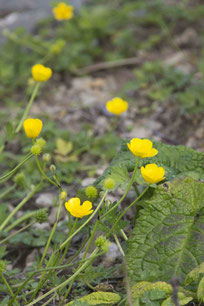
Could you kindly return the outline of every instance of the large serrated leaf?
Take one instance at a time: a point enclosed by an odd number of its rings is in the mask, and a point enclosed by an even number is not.
[[[144,166],[149,163],[155,163],[159,166],[161,166],[166,170],[165,176],[167,180],[172,180],[179,176],[180,177],[191,177],[197,180],[204,180],[204,155],[202,152],[198,152],[190,148],[183,146],[174,146],[155,141],[153,141],[153,146],[157,149],[159,153],[155,157],[149,158],[141,159],[139,166]],[[127,168],[128,172],[133,171],[136,162],[136,158],[129,150],[127,146],[128,140],[124,140],[120,150],[116,156],[112,161],[109,166],[104,172],[103,175],[98,178],[95,183],[97,185],[104,179],[111,174],[113,167],[120,167]]]
[[[114,305],[119,302],[121,298],[120,297],[118,294],[110,292],[105,292],[99,291],[101,292],[95,292],[85,296],[77,300],[78,301],[83,302],[87,302],[89,306],[90,305]],[[74,305],[74,301],[67,303],[66,306],[69,306]]]
[[[160,185],[153,193],[151,197],[146,196],[142,202],[144,209],[141,210],[131,237],[128,242],[127,253],[127,263],[130,280],[134,283],[141,280],[152,281],[169,281],[173,277],[179,277],[181,286],[183,284],[186,276],[189,272],[204,260],[204,210],[202,210],[204,202],[204,183],[195,181],[189,177],[183,180],[177,179],[170,183],[167,189]]]

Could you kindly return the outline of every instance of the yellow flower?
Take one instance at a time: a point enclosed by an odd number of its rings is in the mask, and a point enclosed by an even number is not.
[[[155,164],[147,164],[144,168],[142,165],[141,169],[141,173],[145,181],[151,184],[153,183],[157,183],[165,179],[164,175],[165,173],[165,171],[163,167],[159,167]]]
[[[154,148],[152,148],[152,143],[150,140],[146,139],[133,138],[130,142],[131,143],[127,143],[127,145],[129,149],[135,156],[143,158],[150,157],[154,156],[158,154],[158,151]]]
[[[55,19],[60,20],[67,20],[72,18],[73,17],[73,13],[74,7],[63,2],[60,2],[57,6],[53,8],[53,14],[55,18]]]
[[[40,82],[44,82],[51,78],[52,74],[52,70],[50,68],[46,67],[45,66],[40,64],[37,64],[32,67],[32,75],[34,80]]]
[[[43,125],[42,121],[39,119],[26,119],[23,124],[24,129],[27,137],[30,138],[37,138],[39,135],[42,129]]]
[[[85,201],[81,206],[80,203],[80,199],[78,198],[72,198],[67,202],[65,204],[66,209],[75,217],[80,218],[81,218],[92,213],[93,212],[92,207],[92,203],[89,201]]]
[[[114,115],[118,116],[124,112],[127,111],[128,107],[128,103],[120,98],[118,97],[116,97],[106,103],[106,108],[109,112],[114,114]]]

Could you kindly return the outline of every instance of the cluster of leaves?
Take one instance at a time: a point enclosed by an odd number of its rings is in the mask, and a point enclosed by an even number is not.
[[[178,69],[174,67],[164,64],[159,61],[157,62],[147,62],[140,68],[134,70],[135,80],[130,81],[126,83],[123,89],[123,93],[130,94],[134,94],[134,92],[139,90],[146,96],[148,100],[153,101],[157,101],[162,102],[169,101],[169,102],[179,106],[182,112],[187,111],[190,113],[198,113],[202,111],[204,107],[204,101],[203,97],[204,93],[204,87],[203,78],[199,81],[195,81],[192,74],[185,73]],[[140,111],[146,111],[149,110],[145,108]]]
[[[0,58],[0,77],[2,81],[0,87],[0,97],[12,91],[17,87],[24,85],[29,76],[30,67],[35,63],[45,58],[49,64],[54,70],[60,72],[67,71],[74,73],[81,67],[88,65],[96,61],[106,61],[135,56],[139,50],[150,50],[153,48],[159,48],[163,42],[167,43],[171,34],[181,20],[188,23],[199,22],[203,16],[204,6],[195,5],[195,7],[185,6],[179,3],[174,6],[170,6],[159,0],[154,2],[134,1],[118,1],[108,2],[100,0],[97,4],[93,3],[80,9],[76,17],[66,23],[57,24],[52,18],[42,21],[36,31],[37,35],[30,35],[19,29],[14,33],[5,33],[9,40],[5,45],[1,51]],[[159,98],[167,95],[171,90],[170,85],[161,91]],[[149,95],[158,97],[158,88],[153,88]]]
[[[199,281],[199,276],[203,273],[204,247],[203,222],[204,222],[203,198],[204,194],[204,154],[183,146],[171,146],[158,142],[154,142],[154,147],[158,149],[159,153],[157,156],[141,160],[140,166],[150,163],[155,163],[165,168],[167,182],[156,188],[151,188],[138,204],[139,212],[136,216],[135,227],[127,245],[127,262],[130,280],[133,286],[132,291],[133,299],[136,305],[174,305],[171,298],[172,292],[172,288],[169,282],[176,277],[179,281],[181,286],[178,292],[178,298],[181,305],[185,305],[195,299],[204,301],[203,288],[203,278]],[[96,182],[96,186],[100,187],[104,179],[108,177],[113,177],[116,181],[116,187],[120,186],[123,188],[127,185],[128,171],[133,171],[137,159],[130,153],[126,145],[127,141],[124,141],[119,152],[108,167],[103,174]],[[139,177],[138,184],[145,184]],[[164,291],[166,287],[171,289],[169,292]],[[193,286],[189,286],[192,282]]]

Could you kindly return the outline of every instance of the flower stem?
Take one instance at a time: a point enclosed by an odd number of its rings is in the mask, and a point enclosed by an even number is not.
[[[51,232],[45,248],[43,253],[42,257],[38,266],[38,268],[39,270],[41,266],[46,255],[50,244],[55,231],[59,220],[61,209],[62,205],[64,201],[62,200],[61,200],[59,205],[57,213],[56,220]]]
[[[29,101],[26,108],[20,121],[15,131],[15,133],[18,133],[20,130],[23,124],[23,123],[27,116],[29,112],[33,102],[38,91],[40,84],[38,81],[35,85],[33,92]]]
[[[69,237],[68,238],[67,240],[60,245],[59,249],[63,249],[64,247],[67,243],[69,241],[83,228],[86,224],[88,224],[91,219],[95,216],[97,212],[100,208],[103,203],[106,196],[108,192],[108,190],[106,190],[100,202],[95,210],[91,215],[77,230]]]
[[[137,170],[140,158],[139,160],[139,157],[138,157],[133,173],[127,188],[124,194],[116,204],[109,210],[103,215],[102,214],[101,219],[103,219],[105,217],[111,212],[119,206],[120,204],[124,199],[128,193],[133,183]]]
[[[69,240],[66,246],[65,245],[65,249],[62,257],[60,260],[60,264],[63,262],[68,250],[69,245],[70,241],[71,240]],[[77,224],[78,218],[76,218],[73,226],[69,232],[69,236],[71,236],[73,233],[75,229]]]
[[[4,198],[6,196],[16,188],[16,184],[13,185],[8,188],[3,192],[0,194],[0,199]]]
[[[124,229],[120,229],[120,232],[126,242],[128,239],[128,238],[123,230]]]
[[[53,181],[46,175],[41,166],[37,155],[35,155],[37,165],[40,172],[44,178],[56,187],[62,192],[63,191],[60,185],[59,185]]]
[[[28,160],[34,155],[31,153],[30,153],[27,155],[26,156],[22,162],[21,162],[13,169],[8,173],[1,177],[0,176],[0,181],[5,181],[6,179],[11,177],[18,169],[20,167]]]
[[[10,293],[13,298],[14,296],[14,294],[10,286],[4,276],[2,272],[0,272],[1,277],[6,286]],[[14,301],[16,305],[19,305],[15,298],[14,297]]]
[[[114,238],[119,249],[121,254],[122,254],[123,257],[125,257],[125,254],[120,243],[116,234],[113,234]]]
[[[85,263],[70,277],[65,281],[49,291],[44,294],[38,298],[27,305],[28,306],[34,305],[51,294],[62,288],[63,288],[67,285],[74,279],[75,279],[77,275],[87,267],[92,260],[96,257],[98,250],[98,248],[96,248],[92,253]]]
[[[135,198],[137,199],[133,201],[124,211],[119,217],[113,225],[107,236],[108,238],[112,232],[120,220],[126,213],[136,202],[142,198],[142,197],[146,192],[149,188],[149,185],[148,185],[145,190],[141,193],[139,197]]]
[[[36,223],[36,220],[33,221],[20,229],[17,231],[11,234],[4,239],[0,241],[0,245],[4,243],[11,238],[17,234],[25,230],[31,226],[35,223]]]
[[[40,188],[42,184],[42,182],[40,182],[27,196],[23,199],[9,215],[4,221],[1,225],[0,228],[0,232],[1,232],[11,219],[23,206]]]

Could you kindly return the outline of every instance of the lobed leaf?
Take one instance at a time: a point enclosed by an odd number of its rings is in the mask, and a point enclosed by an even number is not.
[[[202,210],[203,206],[204,190],[204,183],[195,181],[189,177],[183,180],[177,179],[170,183],[167,190],[161,185],[153,191],[152,197],[150,193],[141,201],[144,209],[140,210],[139,216],[136,221],[136,225],[128,242],[127,251],[127,263],[130,280],[134,283],[142,280],[155,281],[159,280],[168,282],[173,277],[179,278],[181,286],[183,284],[186,276],[189,272],[204,260],[204,215]]]
[[[90,305],[113,305],[119,302],[121,298],[120,297],[118,294],[110,292],[104,292],[100,291],[102,292],[95,292],[85,296],[77,300],[78,301],[83,302],[87,302],[89,306]],[[72,301],[67,304],[64,306],[69,306],[73,305],[74,306],[74,302],[76,301]]]

